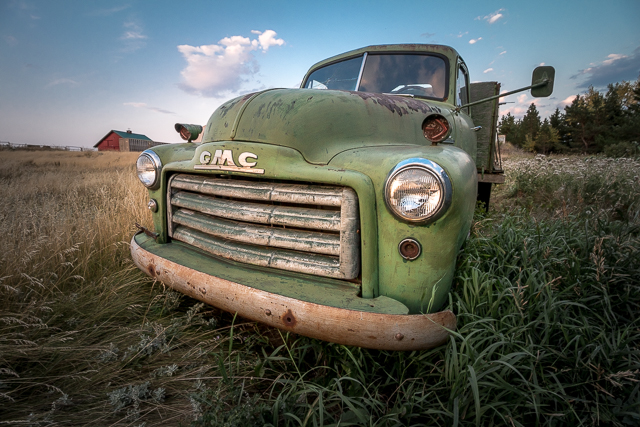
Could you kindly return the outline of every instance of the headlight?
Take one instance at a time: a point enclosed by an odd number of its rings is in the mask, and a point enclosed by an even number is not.
[[[159,187],[160,179],[160,173],[162,168],[162,164],[160,159],[156,153],[150,150],[146,150],[141,153],[137,160],[136,164],[137,174],[142,184],[151,189],[156,189]]]
[[[385,185],[385,201],[388,207],[394,215],[403,220],[418,223],[437,220],[448,209],[451,203],[452,191],[451,181],[443,168],[437,164],[426,159],[418,158],[412,158],[399,163],[390,173]]]

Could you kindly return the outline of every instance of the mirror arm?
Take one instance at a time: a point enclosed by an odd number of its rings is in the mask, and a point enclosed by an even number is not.
[[[547,85],[550,81],[550,79],[545,79],[532,85],[511,91],[507,92],[480,100],[469,103],[462,106],[456,107],[456,112],[460,112],[461,109],[476,105],[496,99],[511,95],[516,93],[535,88],[541,87]]]

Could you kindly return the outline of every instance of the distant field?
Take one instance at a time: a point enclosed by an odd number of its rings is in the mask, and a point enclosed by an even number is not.
[[[458,315],[458,330],[446,346],[423,352],[383,352],[342,346],[287,334],[234,317],[170,290],[139,272],[130,261],[128,244],[138,222],[151,228],[146,192],[135,175],[135,153],[0,151],[0,394],[0,425],[242,426],[357,425],[395,426],[414,425],[640,425],[640,161],[631,159],[531,157],[515,151],[506,154],[507,182],[494,194],[492,213],[478,211],[472,232],[461,254],[449,305]]]

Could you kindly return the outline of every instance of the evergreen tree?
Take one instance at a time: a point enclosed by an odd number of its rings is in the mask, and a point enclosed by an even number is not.
[[[640,151],[640,75],[634,83],[625,81],[608,85],[607,91],[602,93],[589,86],[588,92],[576,96],[570,105],[566,106],[563,113],[558,107],[552,115],[541,123],[540,116],[535,104],[531,104],[523,118],[519,120],[509,113],[501,118],[499,125],[499,133],[505,135],[507,141],[526,150],[544,153],[575,151],[586,153],[598,153],[603,152],[607,155],[617,156],[622,155],[637,155]]]
[[[640,77],[634,83],[624,82],[628,84],[619,88],[619,91],[621,100],[623,115],[619,131],[619,139],[622,141],[632,143],[635,141],[636,143],[640,142]]]
[[[548,154],[551,152],[558,151],[559,137],[558,131],[552,127],[548,119],[544,119],[539,131],[534,141],[534,148],[536,152],[544,154]]]
[[[498,133],[505,136],[506,141],[516,146],[522,146],[522,142],[519,138],[519,133],[520,121],[516,121],[515,117],[508,113],[504,117],[503,115],[499,122],[498,127]]]
[[[578,95],[574,99],[571,104],[565,107],[565,116],[569,131],[571,136],[572,142],[571,146],[576,149],[585,152],[589,152],[594,143],[594,138],[589,129],[589,123],[592,117],[584,96]]]
[[[534,103],[531,103],[526,113],[522,120],[521,129],[521,133],[522,131],[525,138],[528,134],[530,136],[531,140],[535,140],[541,125],[539,113]]]
[[[569,151],[570,136],[568,128],[566,123],[565,116],[558,107],[554,112],[549,118],[549,124],[554,130],[557,134],[558,140],[553,149],[554,152],[563,153]]]

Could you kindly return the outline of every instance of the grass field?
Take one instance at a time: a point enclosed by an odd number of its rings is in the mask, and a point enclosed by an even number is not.
[[[507,181],[495,195],[491,214],[477,213],[472,232],[462,251],[449,305],[458,315],[458,329],[446,346],[423,352],[384,352],[337,345],[283,333],[224,313],[168,289],[139,272],[131,263],[128,244],[138,222],[151,227],[145,193],[134,172],[135,153],[2,152],[0,161],[0,425],[51,426],[87,425],[150,426],[182,425],[186,426],[453,425],[603,425],[640,426],[640,161],[631,159],[525,157],[513,153],[506,161]]]

